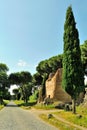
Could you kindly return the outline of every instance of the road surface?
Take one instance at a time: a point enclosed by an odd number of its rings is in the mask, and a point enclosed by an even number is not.
[[[58,130],[58,129],[44,122],[34,115],[35,114],[28,111],[29,110],[24,110],[18,107],[12,102],[10,102],[7,106],[0,111],[0,130]]]

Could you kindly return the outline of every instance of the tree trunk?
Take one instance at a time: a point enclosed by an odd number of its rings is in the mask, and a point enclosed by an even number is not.
[[[73,114],[76,114],[76,104],[75,99],[72,99],[72,110]]]

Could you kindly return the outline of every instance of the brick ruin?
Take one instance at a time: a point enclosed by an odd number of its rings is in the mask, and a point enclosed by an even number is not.
[[[50,94],[50,98],[56,101],[69,102],[71,102],[71,96],[63,90],[61,83],[62,83],[62,70],[63,69],[59,68],[54,75],[53,73],[49,75],[49,77],[46,82],[46,96],[47,98]],[[83,96],[82,92],[79,97],[79,102],[82,100]]]

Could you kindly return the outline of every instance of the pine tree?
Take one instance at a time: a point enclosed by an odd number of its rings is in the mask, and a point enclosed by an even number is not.
[[[66,20],[64,26],[64,37],[63,37],[64,42],[64,46],[63,63],[63,70],[62,85],[65,91],[70,95],[72,99],[73,113],[76,113],[76,109],[75,102],[81,91],[82,92],[84,89],[84,81],[83,70],[81,60],[81,55],[79,39],[78,31],[76,27],[75,19],[73,13],[72,8],[73,7],[69,6],[66,13]]]

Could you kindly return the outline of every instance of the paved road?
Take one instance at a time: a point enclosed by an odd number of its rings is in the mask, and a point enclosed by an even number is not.
[[[0,111],[0,130],[59,130],[54,127],[44,122],[37,117],[32,113],[26,110],[24,110],[18,107],[12,102],[10,102],[5,108]]]

